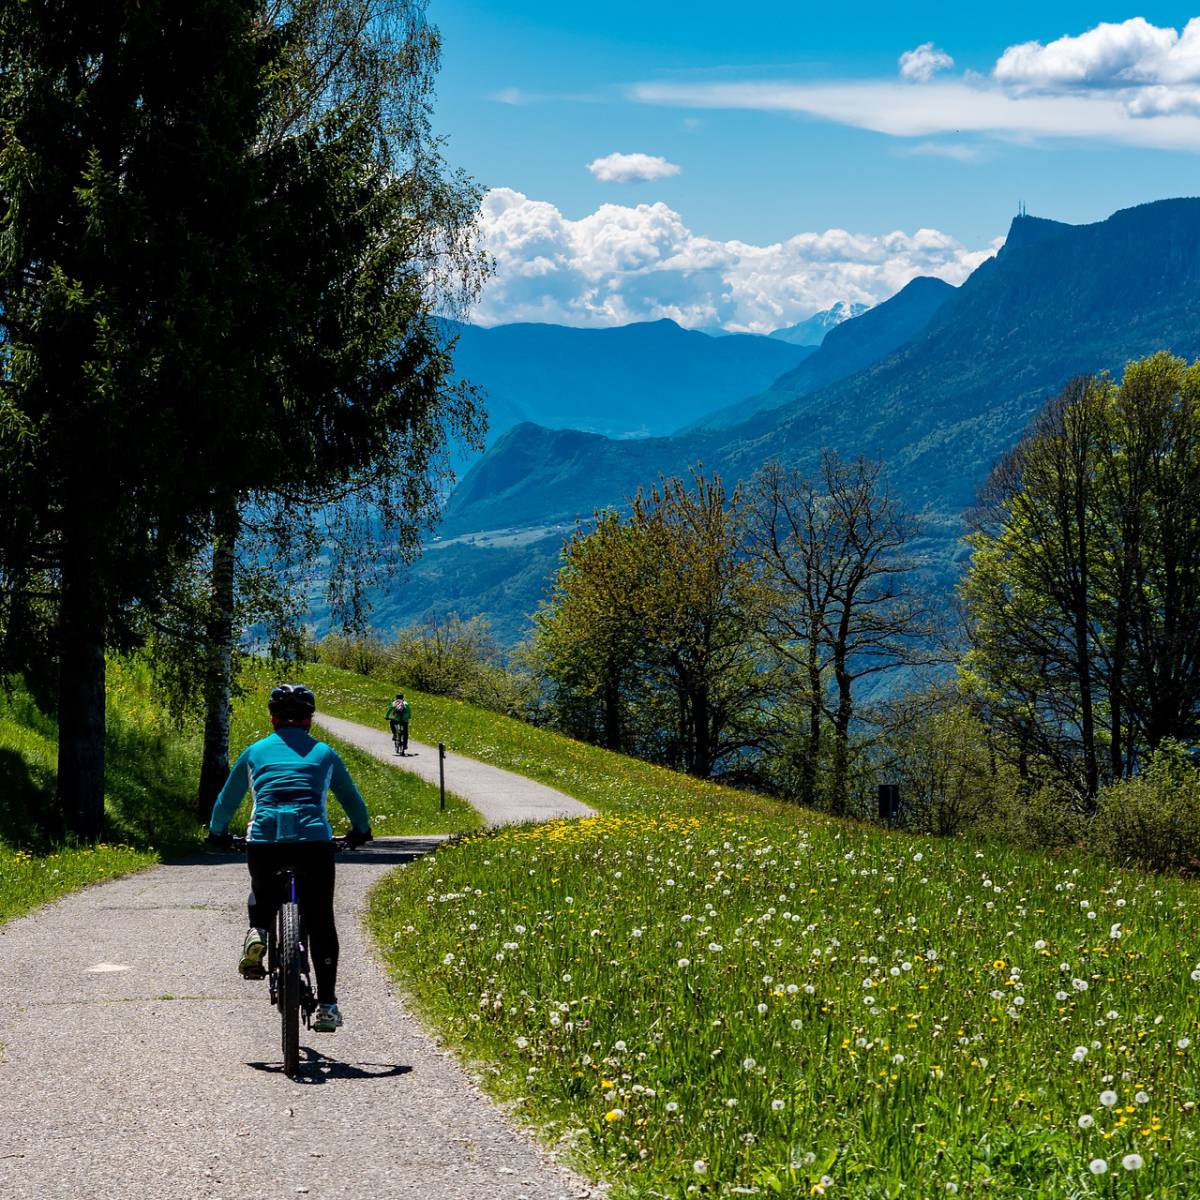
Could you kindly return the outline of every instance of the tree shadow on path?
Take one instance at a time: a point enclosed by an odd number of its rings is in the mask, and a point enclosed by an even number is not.
[[[377,838],[361,850],[339,854],[336,861],[339,874],[344,870],[359,865],[369,866],[373,865],[402,866],[435,851],[447,839],[447,835],[427,835],[423,836]],[[246,860],[243,852],[211,852],[206,850],[191,855],[173,858],[163,865],[170,866],[225,865]]]
[[[322,1084],[335,1080],[379,1080],[411,1073],[411,1065],[392,1065],[372,1063],[350,1064],[333,1059],[307,1047],[301,1047],[302,1060],[294,1082],[304,1084]],[[255,1070],[267,1073],[283,1074],[283,1064],[279,1062],[250,1062],[245,1065]]]

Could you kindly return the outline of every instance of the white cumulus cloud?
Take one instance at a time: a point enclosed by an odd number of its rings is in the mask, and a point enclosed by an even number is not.
[[[652,181],[681,174],[681,168],[663,157],[639,153],[628,154],[615,152],[606,156],[597,158],[590,163],[587,168],[599,182],[619,182]]]
[[[1139,16],[1121,23],[1103,23],[1077,36],[1065,36],[1047,44],[1032,41],[1009,47],[995,65],[993,74],[1000,83],[1054,90],[1073,88],[1103,88],[1200,82],[1200,18],[1193,18],[1182,31],[1154,26]]]
[[[681,216],[662,202],[629,206],[606,204],[578,220],[567,219],[555,206],[505,187],[487,193],[481,211],[482,238],[497,268],[472,319],[484,324],[518,321],[542,321],[581,326],[605,326],[667,317],[687,326],[763,332],[791,324],[840,301],[874,304],[890,296],[917,275],[936,275],[957,285],[996,248],[971,249],[935,229],[867,235],[838,229],[802,233],[769,245],[705,238],[689,229]]]
[[[924,83],[929,81],[937,72],[950,69],[954,66],[954,59],[946,52],[937,48],[931,40],[901,54],[899,61],[900,76],[910,81]]]

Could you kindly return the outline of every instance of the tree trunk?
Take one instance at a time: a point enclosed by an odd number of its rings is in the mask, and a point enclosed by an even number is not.
[[[66,828],[84,841],[97,842],[103,829],[106,713],[105,708],[105,606],[102,587],[90,550],[86,530],[68,530],[64,533],[59,620],[58,768],[57,781],[57,803]]]
[[[606,748],[613,751],[619,751],[621,747],[621,728],[620,695],[618,668],[610,663],[607,668],[604,681],[603,692],[604,741]]]
[[[691,773],[699,778],[706,779],[711,775],[713,764],[713,751],[709,707],[709,690],[706,683],[700,683],[695,686],[691,693],[691,703],[694,744],[693,764]]]
[[[807,742],[801,777],[801,801],[810,806],[815,806],[817,798],[817,785],[822,727],[822,685],[820,667],[815,661],[815,641],[810,644],[808,671],[809,682]]]
[[[849,727],[852,715],[851,679],[840,660],[835,669],[838,691],[838,704],[834,721],[834,754],[832,811],[834,815],[844,816],[848,806]]]
[[[196,807],[198,816],[207,820],[217,795],[229,774],[229,744],[231,709],[235,555],[240,522],[236,504],[231,504],[218,515],[213,548],[210,612],[206,627],[205,666],[204,684],[205,722],[202,761]]]

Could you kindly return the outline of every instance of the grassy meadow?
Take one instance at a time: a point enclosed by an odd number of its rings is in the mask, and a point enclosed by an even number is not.
[[[422,1013],[523,1115],[624,1196],[685,1198],[741,1195],[883,1197],[1184,1197],[1199,1177],[1200,893],[1194,883],[1109,868],[1077,855],[1042,855],[962,841],[918,838],[825,818],[689,779],[444,699],[414,696],[414,735],[533,775],[595,805],[597,818],[471,835],[390,877],[374,894],[371,923],[390,965]],[[305,670],[326,710],[376,723],[390,690],[378,682],[319,667]]]

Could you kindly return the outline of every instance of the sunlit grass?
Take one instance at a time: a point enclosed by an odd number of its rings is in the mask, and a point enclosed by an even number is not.
[[[824,1195],[861,1198],[958,1194],[996,1197],[1185,1196],[1197,1177],[1196,1108],[1200,1095],[1200,930],[1194,885],[1006,851],[885,834],[859,827],[726,811],[690,818],[675,813],[611,816],[472,837],[390,878],[374,897],[373,925],[385,953],[424,1013],[536,1121],[633,1196]]]
[[[472,836],[389,878],[373,897],[371,924],[392,968],[424,1015],[529,1118],[628,1196],[828,1195],[877,1200],[905,1195],[1051,1198],[1189,1196],[1199,1175],[1200,922],[1197,885],[1105,867],[1080,855],[1053,856],[887,833],[708,785],[445,699],[417,696],[413,734],[546,781],[598,808],[599,818]],[[320,667],[313,675],[328,710],[375,723],[389,687]]]
[[[155,852],[119,845],[101,844],[94,847],[65,847],[48,854],[36,854],[0,844],[0,924],[82,887],[114,878],[157,863],[159,857]]]
[[[603,749],[454,699],[429,695],[405,686],[405,695],[413,701],[412,738],[429,744],[444,742],[450,749],[542,782],[604,811],[633,812],[666,807],[692,813],[733,808],[745,812],[779,811],[779,803],[704,781]],[[320,664],[306,664],[304,677],[316,690],[320,708],[334,715],[382,728],[385,706],[398,689],[390,683]]]

